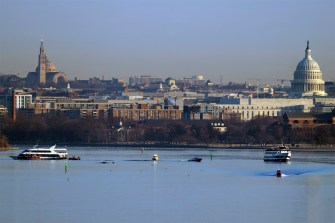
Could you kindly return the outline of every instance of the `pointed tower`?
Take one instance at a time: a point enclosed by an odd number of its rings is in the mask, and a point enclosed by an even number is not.
[[[39,76],[39,83],[41,84],[45,84],[46,82],[46,56],[44,52],[43,39],[41,42],[39,58],[37,59],[39,59],[38,63],[37,72]]]
[[[44,47],[44,43],[42,39],[40,46],[40,51],[38,57],[38,64],[36,68],[35,72],[29,72],[27,75],[26,82],[27,86],[36,86],[36,84],[38,84],[42,86],[46,84],[59,84],[68,83],[69,79],[67,75],[63,72],[59,71],[57,71],[55,66],[51,61],[46,54]]]

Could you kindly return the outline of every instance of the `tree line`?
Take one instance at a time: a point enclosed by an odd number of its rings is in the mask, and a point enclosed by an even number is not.
[[[46,118],[39,116],[27,117],[29,116],[18,116],[17,120],[6,119],[2,120],[0,128],[0,147],[8,142],[14,144],[27,143],[32,144],[38,142],[50,144],[50,143],[67,144],[122,143],[148,143],[171,144],[208,144],[217,143],[240,144],[268,144],[289,143],[334,144],[334,128],[330,125],[320,126],[309,131],[303,131],[295,130],[286,125],[280,118],[260,117],[248,121],[230,120],[225,120],[225,125],[229,131],[221,134],[213,129],[209,121],[201,121],[190,123],[183,121],[163,121],[158,124],[137,125],[129,121],[123,120],[123,126],[118,125],[120,120],[112,119],[95,119],[91,118],[83,119],[71,119],[64,116],[59,116],[51,118]]]

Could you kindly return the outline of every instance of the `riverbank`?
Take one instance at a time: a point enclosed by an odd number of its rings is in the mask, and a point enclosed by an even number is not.
[[[301,144],[297,145],[288,147],[293,151],[311,151],[316,152],[321,151],[319,152],[326,151],[328,152],[331,151],[335,152],[335,145],[320,145],[304,144]],[[269,148],[278,146],[280,144],[274,144],[264,145],[256,144],[252,145],[244,144],[212,144],[211,147],[214,148],[222,148],[249,149],[267,149]]]
[[[6,147],[4,148],[0,148],[0,151],[4,151],[15,150],[19,150],[19,148],[15,147],[16,148],[10,147]]]
[[[56,146],[79,147],[101,147],[99,148],[127,147],[135,149],[155,150],[164,149],[202,149],[206,150],[206,149],[210,150],[239,149],[252,149],[259,150],[266,149],[279,145],[270,144],[266,145],[256,144],[228,144],[224,143],[216,144],[194,144],[162,143],[102,143],[72,143],[68,144],[60,143]],[[325,151],[329,152],[334,151],[335,153],[335,145],[321,145],[303,144],[299,144],[289,148],[293,151],[309,151],[314,152],[321,151],[319,152]],[[11,148],[0,149],[1,151],[10,150],[17,150],[21,147],[34,146],[29,144],[25,144],[23,145],[15,145],[15,147]],[[50,146],[54,143],[51,143],[47,145],[41,145],[39,147]]]

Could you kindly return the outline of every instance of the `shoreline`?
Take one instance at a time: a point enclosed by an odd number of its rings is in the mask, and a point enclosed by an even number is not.
[[[0,148],[0,151],[8,151],[15,150],[19,150],[19,148],[15,147],[7,147],[3,148]]]
[[[251,150],[264,150],[280,144],[259,145],[261,144],[250,145],[246,144],[185,144],[153,143],[149,144],[145,143],[71,143],[67,144],[63,143],[59,143],[58,146],[77,147],[98,147],[102,148],[125,147],[133,148],[137,147],[139,149],[143,148],[146,150],[165,150],[169,149],[174,150],[185,150],[190,149],[215,150],[242,149]],[[298,152],[335,152],[335,145],[321,145],[299,144],[299,147],[290,147],[291,151]],[[18,150],[23,146],[33,146],[33,144],[15,144],[15,147],[4,148],[0,148],[0,151]],[[50,144],[41,144],[40,147],[46,146],[50,146],[54,144],[52,143]]]

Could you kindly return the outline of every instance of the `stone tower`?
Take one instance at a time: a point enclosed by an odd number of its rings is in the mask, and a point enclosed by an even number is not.
[[[41,41],[40,50],[38,58],[38,64],[36,68],[35,72],[29,72],[27,75],[26,82],[27,86],[36,86],[36,84],[43,85],[48,84],[46,85],[58,84],[67,83],[69,80],[68,76],[64,73],[60,71],[57,71],[55,66],[52,62],[48,57],[46,53],[44,48],[43,41]]]
[[[43,40],[42,42],[41,40],[40,52],[38,60],[38,66],[36,70],[39,76],[39,83],[41,84],[45,84],[46,82],[46,56],[44,52]]]

